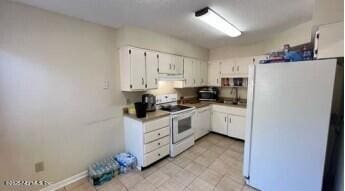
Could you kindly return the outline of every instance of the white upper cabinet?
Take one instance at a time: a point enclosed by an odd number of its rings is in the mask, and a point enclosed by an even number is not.
[[[200,84],[201,86],[205,86],[207,85],[208,77],[207,79],[208,73],[208,66],[207,62],[203,61],[201,61],[200,64]]]
[[[177,56],[173,55],[173,60],[172,65],[173,73],[176,74],[183,74],[183,57],[181,56]]]
[[[221,69],[220,68],[221,76],[222,77],[248,77],[248,66],[253,63],[253,57],[240,57],[238,58],[233,58],[220,61],[221,65],[220,63]]]
[[[145,89],[145,51],[140,49],[130,49],[129,53],[130,59],[130,63],[131,67],[130,72],[132,89],[135,90],[140,90]]]
[[[184,87],[193,87],[194,85],[193,68],[193,59],[188,58],[184,58]]]
[[[159,73],[164,74],[183,74],[183,57],[165,53],[159,53]]]
[[[168,74],[174,73],[173,72],[172,55],[164,53],[158,53],[159,57],[159,73]]]
[[[236,58],[236,63],[234,76],[239,77],[247,77],[248,75],[248,68],[249,64],[252,64],[253,62],[253,57],[239,57],[241,58]]]
[[[184,59],[183,57],[183,81],[177,81],[173,84],[175,88],[180,88],[197,87],[207,85],[207,63],[202,61],[190,58],[185,57]]]
[[[342,22],[337,22],[339,23],[334,23],[325,25],[321,25],[319,28],[319,34],[316,35],[316,45],[318,40],[318,48],[316,51],[315,49],[316,53],[318,59],[325,58],[343,57],[344,55],[344,23]]]
[[[158,88],[158,53],[151,51],[146,51],[146,88],[149,89],[154,89]]]
[[[145,50],[129,47],[125,47],[120,49],[120,63],[121,89],[124,91],[136,91],[145,90],[147,86],[146,81],[146,54]]]
[[[200,77],[200,70],[201,72],[200,65],[200,61],[198,60],[193,59],[193,81],[194,87],[197,87],[201,85],[200,80],[201,82]]]
[[[226,59],[228,60],[224,60],[220,61],[220,71],[221,77],[231,77],[235,74],[236,60],[234,59]]]
[[[208,64],[208,80],[207,84],[210,86],[213,86],[220,87],[221,82],[220,77],[220,62],[218,61],[213,61]]]

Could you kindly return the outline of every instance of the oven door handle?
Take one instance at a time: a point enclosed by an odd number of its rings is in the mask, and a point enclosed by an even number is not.
[[[196,111],[194,110],[187,113],[183,114],[177,114],[172,117],[172,119],[182,119],[186,118],[191,117],[194,115],[195,115]]]

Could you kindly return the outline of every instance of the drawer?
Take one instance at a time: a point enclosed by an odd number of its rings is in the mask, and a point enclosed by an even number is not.
[[[146,133],[144,135],[144,142],[145,144],[153,141],[166,136],[169,135],[169,131],[170,131],[168,126],[148,133]]]
[[[150,132],[161,128],[167,126],[169,126],[170,118],[171,117],[164,117],[162,118],[161,118],[154,120],[144,123],[144,133]]]
[[[223,112],[221,113],[226,113],[239,116],[246,116],[246,109],[244,108],[233,107],[229,106],[221,105],[214,104],[212,107],[212,111]]]
[[[144,153],[148,153],[161,147],[165,145],[169,144],[169,136],[165,136],[167,137],[164,137],[155,141],[152,142],[144,145]]]
[[[169,153],[169,145],[166,145],[156,150],[144,155],[144,159],[143,164],[144,167],[149,165],[158,160],[168,155]]]

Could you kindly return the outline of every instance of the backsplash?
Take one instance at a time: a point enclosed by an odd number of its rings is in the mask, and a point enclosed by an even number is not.
[[[178,100],[182,95],[186,98],[195,97],[197,97],[197,88],[189,88],[175,89],[174,86],[174,82],[172,81],[159,81],[158,85],[158,89],[151,90],[147,91],[133,92],[123,92],[123,93],[126,98],[126,103],[129,104],[136,102],[141,101],[141,96],[146,93],[157,95],[175,93],[177,93],[178,97]],[[234,98],[235,96],[235,91],[231,92],[232,88],[231,88],[225,87],[227,88],[219,88],[220,92],[220,97]],[[239,88],[238,90],[238,94],[241,99],[246,99],[247,97],[247,88]]]
[[[180,96],[184,96],[185,98],[192,97],[196,97],[197,95],[197,88],[191,88],[175,89],[174,86],[174,82],[172,81],[159,81],[158,85],[158,89],[151,90],[147,91],[133,92],[123,92],[123,93],[126,98],[127,105],[135,102],[141,101],[141,96],[146,93],[152,94],[155,95],[168,94],[173,93],[177,93],[178,97],[179,100]]]
[[[232,88],[225,87],[227,88],[220,88],[220,97],[236,98],[235,97],[235,90],[232,91],[232,94],[231,92]],[[238,88],[238,94],[241,99],[247,99],[247,88]]]

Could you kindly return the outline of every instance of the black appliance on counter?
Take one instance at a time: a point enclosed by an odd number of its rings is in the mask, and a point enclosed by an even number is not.
[[[146,111],[150,112],[151,111],[155,111],[156,109],[156,97],[154,95],[150,94],[145,94],[143,95],[142,96],[142,103],[143,103],[147,104]]]
[[[216,101],[218,98],[219,92],[218,88],[214,87],[204,87],[199,89],[198,90],[198,99],[201,101]]]

